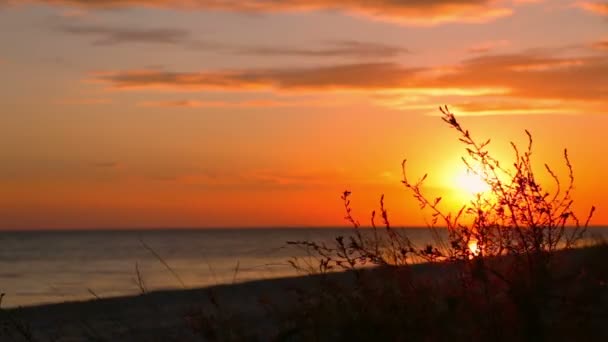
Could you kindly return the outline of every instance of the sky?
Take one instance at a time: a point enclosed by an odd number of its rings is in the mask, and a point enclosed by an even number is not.
[[[478,140],[492,139],[491,150],[508,164],[513,158],[509,143],[526,144],[525,128],[532,132],[539,179],[549,182],[542,165],[547,162],[562,178],[567,176],[562,149],[568,148],[576,179],[574,195],[579,216],[584,217],[592,204],[598,208],[592,224],[608,225],[608,139],[608,2],[591,0],[370,0],[0,0],[0,229],[44,229],[337,226],[345,224],[340,194],[352,190],[353,214],[365,225],[383,193],[390,217],[395,225],[420,226],[430,221],[401,183],[401,160],[408,158],[408,176],[429,175],[424,188],[430,197],[446,196],[445,210],[451,211],[471,196],[462,182],[464,149],[455,132],[442,122],[437,107],[447,105]]]

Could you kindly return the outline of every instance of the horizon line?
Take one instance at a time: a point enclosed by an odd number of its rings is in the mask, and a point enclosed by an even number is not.
[[[92,227],[72,228],[74,227],[50,228],[39,227],[37,228],[0,228],[0,233],[41,232],[128,232],[151,231],[193,231],[216,230],[287,230],[302,230],[309,229],[313,230],[330,229],[372,229],[375,227],[369,226],[361,226],[357,228],[350,226],[241,226],[191,227],[182,226],[180,227],[97,227]],[[438,226],[434,227],[413,225],[411,226],[405,226],[391,227],[391,229],[448,229],[444,226]],[[608,229],[608,225],[599,225],[591,225],[586,228],[590,229]],[[385,230],[386,226],[378,226],[375,228]],[[566,226],[567,229],[576,228],[573,226]]]

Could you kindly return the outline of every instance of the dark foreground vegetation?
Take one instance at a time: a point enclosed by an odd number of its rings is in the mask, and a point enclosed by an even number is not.
[[[463,161],[470,171],[485,181],[490,190],[477,196],[455,213],[443,212],[440,198],[428,199],[423,190],[424,176],[412,183],[403,164],[403,185],[431,216],[430,230],[437,233],[436,226],[448,229],[447,239],[436,233],[434,243],[416,247],[401,230],[392,228],[382,197],[378,212],[371,213],[371,229],[362,229],[351,211],[349,191],[343,193],[347,219],[354,227],[350,237],[337,237],[332,245],[308,241],[290,241],[291,245],[306,249],[315,261],[313,265],[294,259],[291,265],[314,274],[298,278],[262,281],[198,290],[150,293],[140,296],[0,311],[0,340],[103,341],[129,340],[162,341],[216,340],[221,341],[526,341],[608,341],[608,244],[599,240],[584,248],[578,248],[595,209],[593,207],[582,222],[572,210],[574,175],[566,150],[563,155],[569,179],[564,184],[549,166],[545,165],[545,173],[554,181],[549,192],[539,183],[532,168],[532,136],[527,132],[529,144],[523,151],[513,144],[515,161],[502,164],[488,152],[489,141],[478,143],[447,108],[441,108],[444,122],[455,130],[466,151]]]

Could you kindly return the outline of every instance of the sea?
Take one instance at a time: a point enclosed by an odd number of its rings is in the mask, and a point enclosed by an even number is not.
[[[300,275],[301,271],[296,270],[288,261],[296,258],[305,261],[309,254],[303,249],[287,244],[288,241],[312,241],[320,243],[332,243],[338,235],[347,237],[353,234],[353,230],[346,228],[290,228],[230,229],[108,230],[58,231],[0,231],[0,293],[4,293],[0,306],[6,308],[139,294],[143,286],[148,291],[167,289],[191,288]],[[416,245],[423,246],[434,241],[431,231],[425,228],[411,228],[402,230]],[[591,228],[587,237],[602,236],[608,239],[608,228]]]

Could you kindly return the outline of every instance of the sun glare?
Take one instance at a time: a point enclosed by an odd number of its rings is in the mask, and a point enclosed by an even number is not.
[[[472,256],[478,256],[480,252],[480,247],[479,249],[478,241],[474,239],[471,239],[468,243],[468,248]]]
[[[455,180],[457,188],[464,192],[471,195],[475,195],[489,191],[490,189],[489,185],[479,176],[473,172],[469,170],[464,170],[457,175]]]

